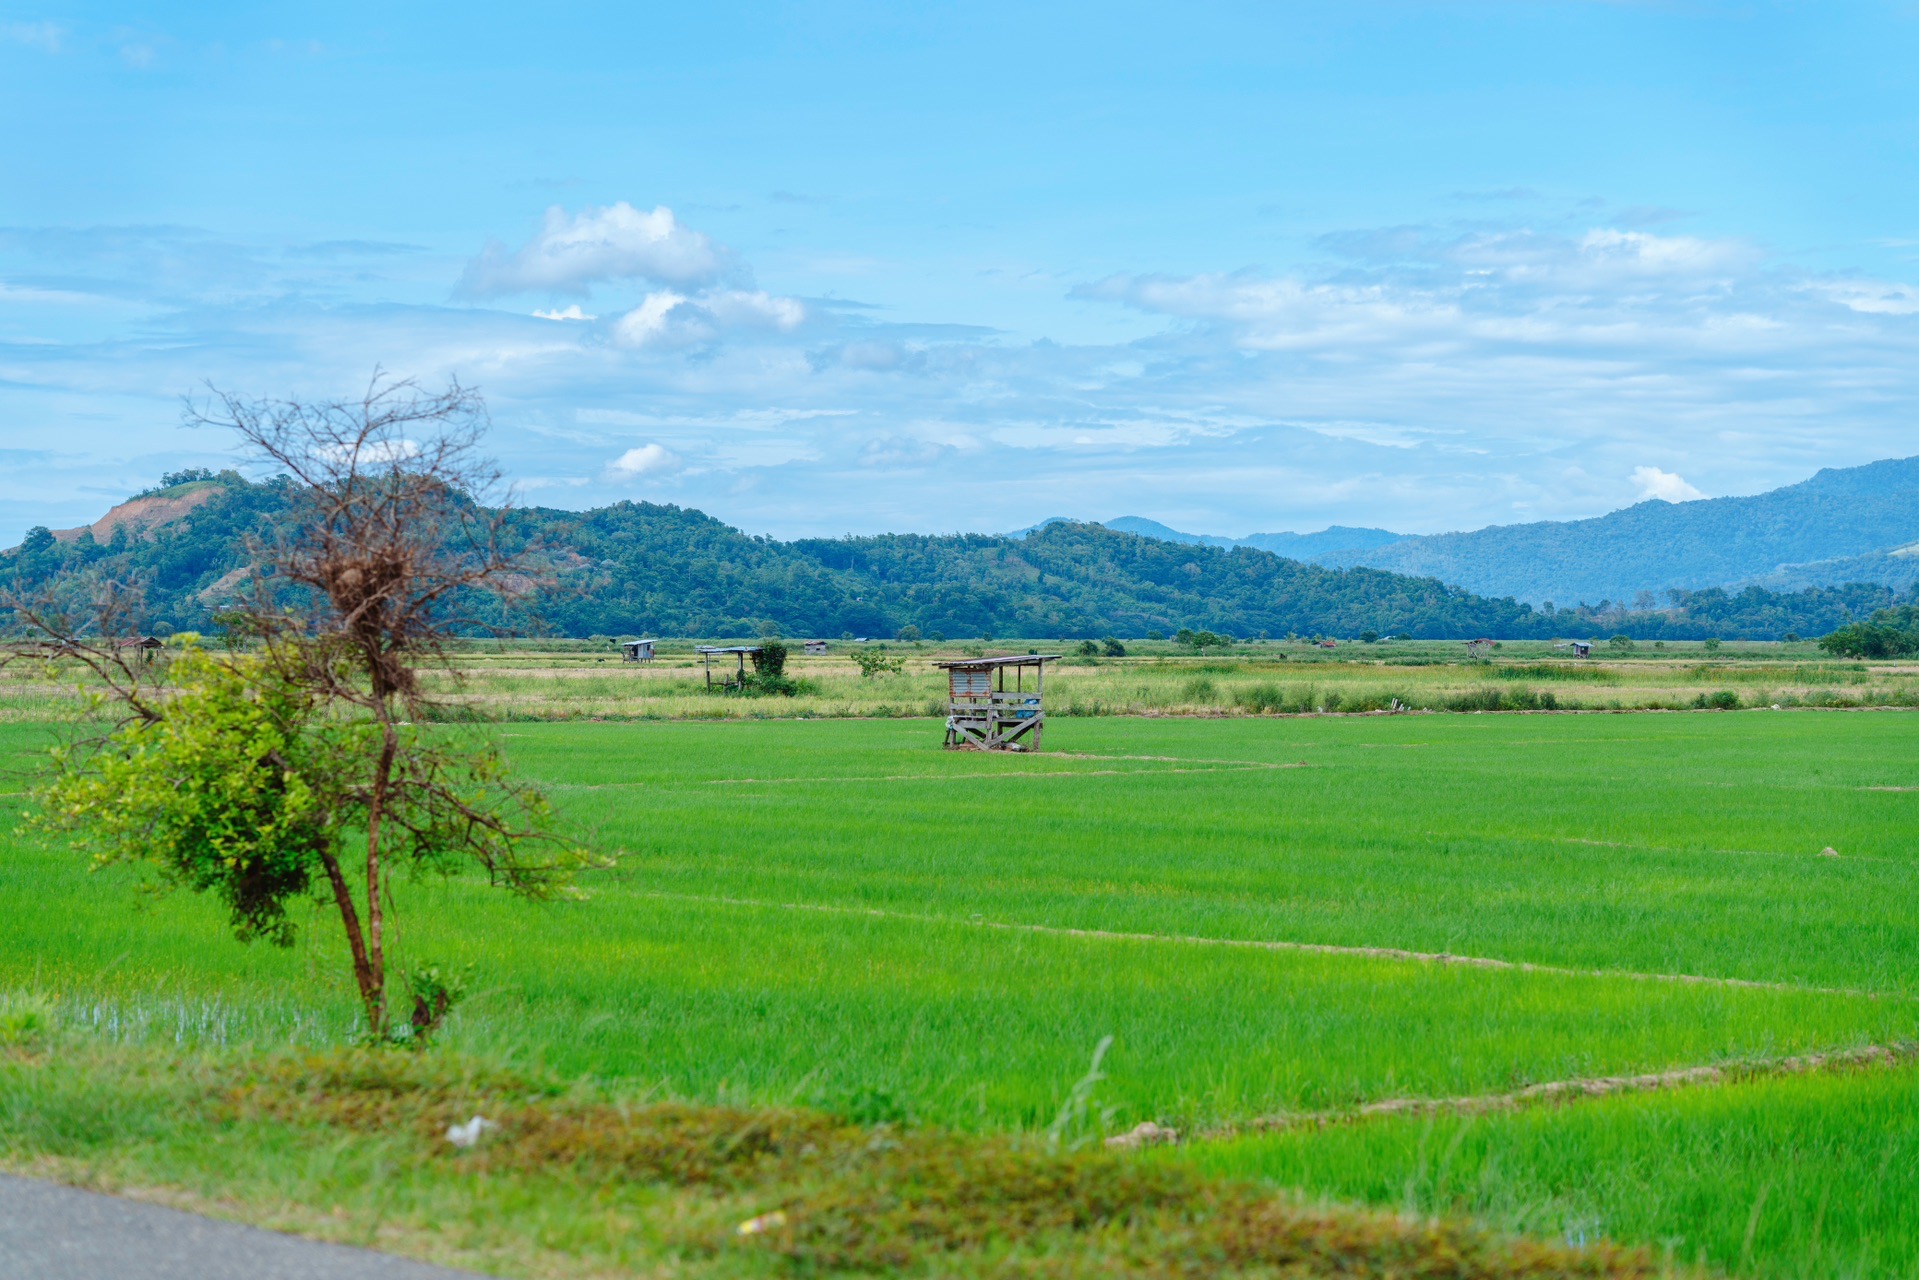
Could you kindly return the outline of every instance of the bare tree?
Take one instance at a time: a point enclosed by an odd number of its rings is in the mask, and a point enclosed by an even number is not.
[[[113,859],[159,862],[165,875],[226,897],[241,936],[290,937],[283,902],[308,889],[330,896],[340,917],[371,1034],[388,1035],[386,886],[395,865],[444,869],[477,862],[495,883],[534,898],[564,890],[587,855],[552,833],[551,810],[539,791],[508,780],[496,749],[425,729],[436,708],[421,675],[432,671],[457,684],[448,649],[482,601],[522,596],[539,583],[506,538],[509,511],[496,466],[479,452],[488,421],[480,396],[456,382],[437,392],[376,374],[359,399],[335,401],[248,399],[217,391],[187,404],[187,421],[232,431],[254,461],[293,479],[294,511],[272,536],[250,545],[255,571],[232,623],[253,638],[248,652],[219,659],[199,654],[162,681],[124,646],[127,600],[103,595],[89,620],[41,602],[15,602],[15,615],[44,637],[47,649],[88,666],[122,715],[111,730],[58,757],[61,770],[45,796],[50,822],[92,831]],[[173,800],[186,781],[238,808],[216,825]],[[445,1012],[445,992],[416,993],[413,1023],[425,1035]],[[348,840],[363,844],[363,865],[349,869],[344,856]],[[111,787],[142,799],[108,807]],[[220,776],[193,778],[212,760]]]

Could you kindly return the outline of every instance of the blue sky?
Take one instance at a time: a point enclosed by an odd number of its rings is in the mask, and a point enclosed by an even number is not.
[[[1644,497],[1756,492],[1834,466],[1911,454],[1919,366],[1919,7],[1904,4],[1348,3],[1305,5],[483,5],[0,5],[0,545],[35,524],[76,525],[171,468],[226,462],[225,440],[179,426],[179,397],[205,381],[251,394],[334,395],[359,388],[373,368],[481,386],[495,415],[494,447],[527,502],[581,508],[627,497],[694,505],[751,531],[777,534],[1014,529],[1049,515],[1140,515],[1221,534],[1370,523],[1413,532],[1596,514]]]

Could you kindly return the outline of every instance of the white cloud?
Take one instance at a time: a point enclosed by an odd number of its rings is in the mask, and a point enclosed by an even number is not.
[[[0,37],[10,42],[26,45],[51,54],[60,52],[63,46],[66,33],[58,24],[48,21],[11,23],[0,25]]]
[[[1873,281],[1842,281],[1821,284],[1816,292],[1856,312],[1868,314],[1904,316],[1919,313],[1919,290],[1910,285]]]
[[[1641,500],[1658,499],[1671,503],[1678,503],[1706,498],[1706,494],[1685,480],[1680,475],[1651,466],[1642,465],[1635,468],[1631,478]]]
[[[663,343],[683,345],[702,336],[689,330],[685,323],[675,325],[675,313],[687,303],[686,297],[669,289],[647,294],[640,306],[620,317],[613,329],[614,342],[624,346],[637,348]]]
[[[1678,274],[1722,271],[1748,261],[1751,255],[1744,246],[1732,241],[1713,241],[1681,236],[1672,237],[1602,228],[1587,232],[1579,242],[1580,250],[1587,258],[1645,273]]]
[[[356,448],[341,446],[321,450],[329,459],[339,465],[351,464],[357,467],[380,467],[409,460],[421,454],[421,444],[405,437],[381,439],[371,439]]]
[[[755,331],[789,334],[803,323],[808,313],[799,300],[755,292],[733,290],[705,292],[692,298],[669,289],[648,294],[638,307],[620,317],[613,327],[614,344],[635,349],[652,347],[681,348],[710,343],[728,332]]]
[[[523,292],[587,293],[594,284],[633,278],[680,286],[708,283],[725,275],[731,262],[728,251],[705,235],[686,227],[664,205],[644,213],[624,201],[605,208],[590,207],[571,217],[559,206],[548,208],[540,232],[514,253],[493,241],[467,267],[459,287],[463,296],[484,297]]]
[[[792,332],[806,319],[806,308],[797,299],[776,297],[762,291],[750,292],[734,290],[708,294],[700,299],[701,306],[723,325],[770,328],[783,332]]]
[[[679,470],[684,464],[681,459],[658,443],[649,443],[626,451],[607,466],[609,478],[617,481],[638,479],[644,476],[666,474]]]
[[[1049,514],[1196,513],[1182,526],[1227,533],[1373,523],[1416,532],[1602,513],[1633,497],[1759,491],[1833,466],[1913,453],[1906,411],[1919,392],[1919,294],[1909,285],[1813,273],[1735,242],[1577,226],[1568,231],[1398,228],[1322,240],[1322,258],[1281,270],[1121,275],[1075,291],[1082,304],[1131,314],[1098,323],[1126,340],[1027,343],[1006,332],[851,302],[804,301],[724,275],[683,284],[646,277],[592,313],[562,296],[497,308],[401,305],[363,257],[306,256],[181,228],[0,229],[0,311],[0,404],[27,438],[114,462],[104,486],[136,491],[162,469],[220,459],[128,460],[172,411],[169,393],[205,378],[263,393],[338,394],[379,361],[429,382],[452,373],[485,389],[499,425],[494,445],[511,475],[553,478],[567,505],[593,505],[653,486],[757,533],[1019,528]],[[0,464],[0,503],[66,501],[54,463]],[[562,243],[591,215],[568,212],[527,258],[541,269],[580,262]],[[76,281],[137,309],[52,307],[36,293]],[[0,514],[6,530],[59,521],[43,516]],[[1652,457],[1688,466],[1698,482],[1647,466]],[[494,265],[519,271],[515,252],[500,250]],[[556,323],[526,326],[533,305]],[[207,451],[195,437],[168,448]]]

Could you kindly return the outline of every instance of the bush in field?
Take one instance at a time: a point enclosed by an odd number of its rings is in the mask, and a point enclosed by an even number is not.
[[[1100,640],[1100,650],[1103,656],[1118,658],[1126,656],[1126,648],[1116,637],[1109,636]]]
[[[1738,708],[1740,704],[1738,696],[1735,692],[1728,690],[1722,690],[1709,694],[1703,693],[1697,696],[1692,704],[1695,708],[1704,709],[1733,710]]]
[[[881,675],[903,673],[904,659],[891,655],[884,645],[863,647],[851,653],[852,660],[859,666],[863,678],[869,679]]]
[[[1084,657],[1097,657],[1101,651],[1099,644],[1091,639],[1082,641],[1073,652]]]
[[[790,651],[784,642],[776,638],[762,640],[757,651],[750,655],[752,665],[756,674],[765,677],[780,677],[784,675],[785,667]]]
[[[1212,648],[1228,648],[1233,643],[1230,637],[1219,635],[1208,630],[1195,631],[1188,628],[1181,628],[1174,636],[1175,641],[1181,645],[1199,652]]]

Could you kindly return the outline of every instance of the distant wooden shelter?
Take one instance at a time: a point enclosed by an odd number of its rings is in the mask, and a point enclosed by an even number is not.
[[[1031,654],[1018,656],[963,659],[933,664],[949,672],[949,713],[946,724],[945,746],[949,749],[1032,751],[1040,748],[1045,716],[1042,703],[1044,663],[1060,659],[1058,654]],[[1004,687],[1007,673],[1014,675],[1015,688],[1009,691]],[[1028,692],[1023,686],[1028,673],[1033,677],[1034,688]]]
[[[804,653],[811,655],[826,655],[829,651],[829,643],[824,640],[809,640],[804,643]]]
[[[1573,641],[1570,646],[1574,656],[1582,658],[1591,657],[1591,642]]]
[[[152,663],[156,653],[164,647],[163,642],[155,636],[147,635],[139,638],[120,641],[118,645],[119,649],[136,651],[138,658],[147,663]]]
[[[656,641],[651,639],[638,639],[621,641],[622,660],[628,662],[646,662],[654,660],[656,656],[655,649]]]
[[[750,656],[758,654],[762,649],[758,645],[748,646],[698,646],[696,651],[701,655],[705,666],[706,687],[710,691],[714,687],[713,670],[713,659],[717,656],[723,658],[729,655],[737,657],[737,672],[733,674],[725,673],[722,661],[721,676],[721,689],[744,689],[746,674],[746,662]]]

